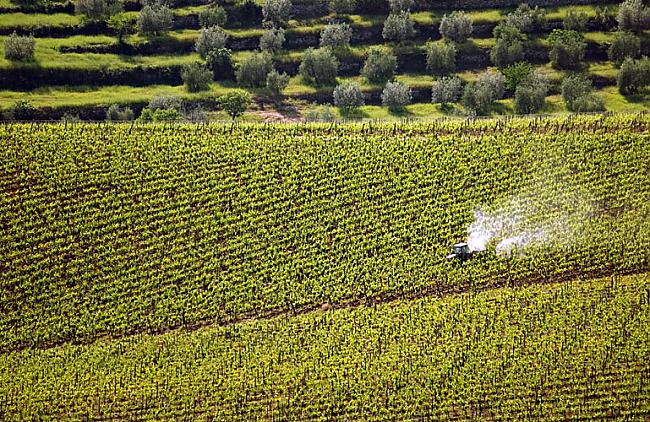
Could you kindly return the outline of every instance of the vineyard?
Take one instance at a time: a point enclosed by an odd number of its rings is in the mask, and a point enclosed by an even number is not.
[[[646,114],[488,120],[444,120],[414,123],[300,124],[5,124],[0,130],[0,419],[232,419],[250,420],[365,419],[644,419],[650,417],[650,288],[648,275],[650,252],[650,117]],[[478,214],[512,213],[516,228],[545,234],[507,254],[495,254],[496,236],[486,250],[462,265],[444,260],[452,244],[465,240]]]

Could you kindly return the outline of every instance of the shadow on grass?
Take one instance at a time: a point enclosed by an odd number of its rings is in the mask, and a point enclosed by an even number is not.
[[[356,120],[365,118],[369,118],[370,116],[368,113],[360,109],[356,109],[348,110],[340,109],[340,114],[343,119]]]

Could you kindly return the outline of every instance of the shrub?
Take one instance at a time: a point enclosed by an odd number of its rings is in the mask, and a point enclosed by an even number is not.
[[[189,121],[193,123],[206,122],[209,120],[207,114],[200,105],[196,105],[196,106],[188,110],[183,113],[185,120]]]
[[[172,108],[168,109],[161,109],[163,108],[153,111],[152,118],[153,121],[176,121],[181,120],[183,116],[182,116],[181,112],[177,109]]]
[[[641,43],[639,37],[629,32],[619,32],[616,33],[608,50],[608,56],[610,60],[614,62],[616,66],[620,66],[626,58],[637,58],[640,54]]]
[[[526,62],[520,62],[506,67],[502,72],[504,75],[506,83],[506,88],[510,90],[514,91],[520,83],[526,81],[533,71],[534,67],[530,63]]]
[[[9,60],[16,60],[21,61],[32,60],[34,56],[35,44],[35,39],[31,36],[19,36],[14,32],[4,40],[4,57]]]
[[[600,6],[596,6],[595,9],[595,13],[594,20],[598,25],[603,26],[608,26],[609,23],[612,17],[609,14],[609,8],[606,6],[602,7]]]
[[[339,24],[329,24],[321,31],[320,38],[320,47],[330,47],[335,49],[346,48],[349,46],[352,33],[352,29],[347,23],[343,23]]]
[[[16,100],[13,104],[10,110],[10,113],[15,120],[29,120],[35,116],[36,109],[29,100]]]
[[[563,20],[563,26],[565,30],[572,30],[580,32],[586,31],[587,27],[588,19],[588,15],[583,12],[577,12],[573,10],[569,10],[565,16]]]
[[[273,93],[273,95],[280,97],[281,93],[288,85],[290,78],[286,73],[280,73],[275,70],[273,70],[267,74],[266,85],[267,89]]]
[[[548,85],[545,79],[540,75],[534,72],[524,82],[519,84],[515,92],[515,111],[519,114],[529,114],[536,113],[544,108],[546,95],[548,90]]]
[[[206,61],[208,68],[212,71],[214,80],[229,79],[234,78],[234,69],[231,57],[231,50],[224,48],[210,51],[206,57]]]
[[[636,93],[640,89],[650,84],[650,59],[644,57],[638,61],[627,57],[623,62],[619,71],[617,79],[617,85],[620,93],[624,95],[628,95]]]
[[[263,34],[260,38],[259,46],[262,51],[273,54],[281,50],[283,45],[285,41],[285,33],[284,29],[280,28],[271,28],[266,31]]]
[[[309,48],[305,52],[301,63],[299,67],[299,73],[307,83],[322,85],[331,84],[335,83],[339,64],[331,49],[327,48],[321,48],[317,49]]]
[[[445,15],[442,19],[439,28],[441,35],[445,38],[457,43],[463,43],[471,36],[473,29],[473,24],[471,18],[463,12],[455,11],[449,15]]]
[[[181,109],[182,101],[180,97],[174,95],[162,94],[153,97],[150,101],[148,107],[152,112],[161,109],[172,109],[179,110]]]
[[[626,0],[619,5],[618,14],[616,18],[620,30],[625,31],[640,31],[648,27],[650,23],[650,8],[649,8],[643,4],[642,0]]]
[[[426,46],[426,69],[431,73],[435,75],[446,75],[456,70],[456,46],[452,43],[436,42],[438,43],[428,43]]]
[[[498,72],[485,71],[478,77],[476,82],[467,85],[463,96],[463,104],[469,109],[480,115],[487,114],[490,110],[495,100],[502,98],[505,90],[505,78],[502,73]]]
[[[199,13],[199,23],[202,28],[208,28],[216,26],[222,27],[226,24],[227,20],[227,13],[225,9],[219,5],[213,4]]]
[[[451,77],[444,77],[434,82],[432,88],[432,103],[441,103],[443,107],[448,103],[456,102],[460,99],[462,91],[462,82],[458,77],[455,76]]]
[[[267,25],[272,25],[276,27],[284,26],[289,18],[292,6],[291,0],[265,0],[262,10],[264,21]]]
[[[113,104],[107,109],[106,116],[107,121],[128,121],[133,120],[134,116],[133,110],[128,107],[121,108],[118,104]]]
[[[135,32],[135,23],[134,19],[129,16],[125,14],[117,14],[110,17],[107,22],[108,27],[113,30],[118,37],[118,42],[122,45],[124,36]]]
[[[410,11],[410,9],[414,4],[414,0],[389,0],[389,4],[391,12],[395,12]]]
[[[551,48],[549,55],[553,67],[560,69],[579,69],[584,58],[587,45],[582,34],[575,31],[561,30],[554,30],[548,38]]]
[[[580,97],[590,94],[592,89],[591,81],[582,75],[570,75],[564,79],[561,85],[561,92],[568,109],[573,111],[573,102]]]
[[[212,80],[212,73],[208,67],[200,62],[195,62],[197,63],[190,64],[183,67],[181,74],[182,79],[188,92],[196,92],[208,90],[210,83]]]
[[[594,112],[605,111],[605,103],[602,97],[594,94],[590,94],[577,98],[574,102],[572,111],[577,112]]]
[[[149,122],[153,121],[153,115],[152,111],[148,108],[143,108],[141,111],[140,115],[137,119],[137,121],[145,122]]]
[[[545,20],[545,10],[537,7],[537,6],[533,9],[526,3],[520,5],[516,10],[508,15],[505,21],[507,25],[515,27],[524,33],[535,32],[543,27]]]
[[[243,87],[260,87],[265,86],[268,73],[273,69],[272,59],[270,55],[266,53],[253,53],[239,64],[236,73],[236,78],[239,85]]]
[[[371,47],[360,74],[365,77],[369,82],[374,83],[383,82],[392,78],[397,67],[397,58],[384,48],[378,47]]]
[[[331,12],[338,15],[351,13],[355,10],[356,6],[356,0],[329,0],[328,5]]]
[[[407,85],[396,81],[394,82],[388,82],[382,92],[381,97],[383,106],[388,107],[390,111],[397,112],[403,110],[406,105],[410,104],[412,99],[411,94],[411,88]]]
[[[494,29],[494,34],[497,40],[490,52],[490,58],[493,64],[500,68],[523,60],[524,56],[524,44],[526,37],[520,30],[513,26],[505,24],[500,24]]]
[[[123,10],[121,2],[114,0],[75,0],[75,13],[82,15],[87,19],[93,21],[105,21],[111,16],[117,14]]]
[[[211,51],[225,48],[228,36],[222,28],[218,26],[213,26],[213,27],[201,29],[199,36],[196,41],[195,45],[195,49],[202,58],[206,58],[208,53]]]
[[[150,6],[148,5],[143,7],[138,17],[137,22],[140,32],[146,35],[159,35],[171,29],[173,20],[173,14],[170,8],[165,5],[158,5]]]
[[[385,40],[392,41],[401,42],[407,39],[412,38],[415,34],[414,23],[409,12],[403,11],[404,12],[393,13],[389,14],[383,25],[382,35]]]
[[[69,112],[67,112],[63,114],[64,115],[60,118],[60,122],[67,123],[77,123],[82,121],[79,116],[78,114],[73,114]]]
[[[364,105],[364,97],[358,84],[351,82],[346,82],[339,85],[334,89],[333,94],[334,104],[347,112],[349,112],[356,108]]]
[[[234,120],[245,112],[251,102],[251,97],[248,92],[241,90],[234,90],[218,98],[218,101],[226,113]]]

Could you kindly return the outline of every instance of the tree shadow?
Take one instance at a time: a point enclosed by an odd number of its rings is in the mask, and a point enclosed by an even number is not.
[[[348,120],[358,120],[371,117],[370,116],[367,112],[366,112],[358,108],[350,110],[340,109],[339,109],[341,117],[342,118]]]

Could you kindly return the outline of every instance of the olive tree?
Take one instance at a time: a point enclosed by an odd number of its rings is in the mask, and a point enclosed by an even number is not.
[[[414,3],[414,0],[389,0],[389,4],[391,12],[395,12],[410,11],[411,7],[413,7]]]
[[[356,7],[356,0],[329,0],[328,3],[329,10],[333,13],[339,15],[352,13]]]
[[[365,77],[369,82],[374,83],[383,82],[392,78],[397,67],[397,58],[384,48],[378,47],[374,47],[370,49],[360,74]]]
[[[34,56],[35,44],[35,39],[31,36],[20,36],[14,31],[11,35],[4,40],[4,56],[7,60],[24,61],[32,60]]]
[[[521,32],[526,33],[537,31],[544,25],[545,19],[545,10],[538,7],[532,8],[526,3],[522,3],[513,13],[508,14],[505,21],[507,25],[513,26],[520,30]]]
[[[271,55],[261,52],[263,53],[253,53],[241,62],[237,68],[236,75],[237,83],[243,87],[260,87],[265,86],[268,74],[273,70],[273,65]]]
[[[158,4],[144,6],[141,10],[137,20],[137,24],[140,32],[146,35],[159,35],[171,29],[173,21],[173,14],[169,6]]]
[[[610,60],[614,62],[619,67],[627,57],[636,58],[640,55],[641,43],[639,37],[630,32],[617,32],[614,37],[608,51],[608,56]]]
[[[400,82],[395,81],[393,82],[388,82],[382,92],[381,97],[383,106],[388,107],[391,112],[398,112],[403,110],[407,105],[411,103],[412,97],[411,90],[409,86]]]
[[[439,30],[442,36],[447,39],[457,43],[463,43],[471,36],[473,29],[472,19],[465,12],[454,11],[449,15],[445,15],[442,19],[439,28]]]
[[[207,53],[206,60],[207,66],[213,73],[213,79],[215,80],[230,79],[234,77],[234,67],[232,61],[230,49],[222,48],[220,49],[212,50]]]
[[[233,119],[235,119],[243,114],[251,103],[251,97],[249,93],[243,90],[235,90],[223,95],[218,98],[218,102],[226,113]]]
[[[260,38],[259,46],[261,51],[267,52],[272,54],[277,52],[281,50],[285,41],[285,30],[282,28],[271,28],[266,30]]]
[[[106,116],[106,120],[115,122],[116,121],[130,121],[134,119],[134,112],[130,107],[126,107],[122,108],[117,104],[113,104],[107,109]]]
[[[502,98],[505,91],[505,76],[500,72],[493,72],[488,70],[479,75],[476,81],[467,85],[463,96],[463,103],[465,107],[472,110],[478,114],[487,114],[495,101]]]
[[[333,96],[334,104],[346,112],[350,112],[356,108],[364,105],[364,97],[358,84],[351,82],[346,82],[337,86],[336,87],[333,92]]]
[[[390,13],[384,23],[382,34],[383,38],[388,41],[392,41],[401,42],[411,38],[415,35],[414,23],[409,12],[407,11],[401,11],[403,12]]]
[[[284,89],[288,86],[289,81],[290,77],[285,73],[280,73],[275,70],[268,73],[266,81],[266,87],[274,96],[279,97]]]
[[[435,43],[428,43],[425,48],[426,50],[426,67],[427,71],[435,75],[446,75],[456,70],[456,47],[453,43],[437,42]]]
[[[209,89],[209,85],[212,80],[212,73],[205,63],[196,62],[191,64],[184,66],[181,73],[181,76],[188,92],[195,92],[204,91]]]
[[[107,19],[123,10],[122,3],[117,0],[76,0],[74,4],[75,8],[75,13],[83,16],[90,21],[106,21]]]
[[[620,93],[624,95],[634,94],[644,87],[650,84],[650,59],[644,57],[644,58],[637,60],[630,58],[626,58],[621,65],[617,78],[617,85]]]
[[[214,26],[218,26],[222,27],[226,24],[227,20],[227,12],[221,5],[213,4],[199,13],[199,23],[202,28],[209,28]]]
[[[330,48],[324,47],[318,49],[308,48],[303,55],[302,61],[299,67],[299,73],[307,83],[322,85],[335,84],[337,75],[339,63],[335,56]]]
[[[579,69],[584,59],[587,45],[583,35],[575,31],[565,30],[554,30],[549,37],[548,40],[551,47],[549,54],[552,66],[558,69]]]
[[[565,16],[563,20],[563,26],[565,30],[572,30],[580,32],[585,32],[587,28],[588,19],[588,15],[584,12],[578,12],[573,10],[569,10]]]
[[[625,31],[640,31],[647,28],[650,24],[650,8],[649,8],[643,4],[642,0],[626,0],[619,5],[618,13],[616,19],[620,30]]]
[[[281,27],[285,25],[289,18],[292,6],[291,0],[265,0],[262,9],[263,17],[265,24],[277,27]]]
[[[531,114],[536,113],[543,109],[545,105],[545,100],[548,89],[548,83],[544,77],[538,73],[532,72],[526,80],[518,85],[515,94],[515,111],[519,114]]]
[[[195,49],[202,58],[206,58],[207,54],[211,51],[219,49],[225,48],[228,37],[227,33],[219,26],[213,26],[213,27],[201,29],[195,45]]]
[[[561,92],[568,109],[575,112],[585,112],[600,111],[604,110],[604,103],[602,99],[592,93],[592,85],[590,80],[586,77],[582,75],[572,75],[565,78],[561,85]]]
[[[524,60],[524,48],[526,37],[519,29],[514,26],[502,23],[497,26],[493,32],[497,41],[490,52],[490,58],[493,64],[500,68]]]
[[[341,23],[339,24],[329,24],[321,31],[320,38],[320,47],[330,47],[334,49],[348,48],[352,34],[352,28],[346,23]]]
[[[432,86],[432,102],[441,104],[443,108],[447,107],[448,103],[456,102],[460,99],[462,92],[462,82],[458,77],[455,76],[451,77],[444,77],[434,82]]]

